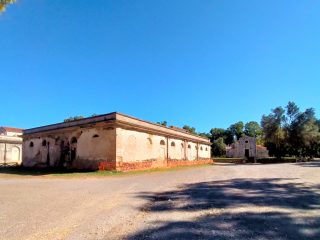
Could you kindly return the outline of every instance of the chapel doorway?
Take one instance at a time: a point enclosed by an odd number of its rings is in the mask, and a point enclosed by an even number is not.
[[[249,149],[245,149],[245,156],[248,161],[250,156],[249,153]]]

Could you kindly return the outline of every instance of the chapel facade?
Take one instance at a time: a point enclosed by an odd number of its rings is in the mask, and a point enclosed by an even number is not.
[[[255,160],[261,158],[265,158],[269,157],[268,151],[267,148],[260,145],[257,145],[256,138],[247,136],[244,136],[230,146],[226,146],[226,156],[232,158],[243,158],[248,160],[253,159]]]

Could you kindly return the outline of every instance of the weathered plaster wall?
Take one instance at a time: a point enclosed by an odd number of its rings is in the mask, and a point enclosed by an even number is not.
[[[75,162],[74,167],[79,168],[97,168],[98,164],[104,162],[107,166],[107,169],[115,169],[115,162],[116,156],[115,157],[116,148],[116,138],[115,129],[111,128],[107,129],[101,128],[92,128],[88,129],[82,130],[82,134],[79,137],[77,144],[77,157]]]
[[[21,164],[22,160],[22,146],[21,144],[7,143],[0,143],[0,165],[4,164],[5,163],[12,163]]]
[[[115,169],[115,148],[116,144],[115,137],[115,129],[102,128],[104,126],[96,126],[98,127],[84,128],[75,128],[62,131],[55,131],[38,134],[32,134],[25,138],[23,145],[23,150],[24,154],[23,165],[30,167],[47,167],[49,162],[49,167],[58,167],[58,166],[82,169],[98,169],[101,162],[103,162],[110,169]],[[63,155],[63,157],[61,153],[67,153]]]
[[[146,133],[129,130],[118,128],[116,130],[117,138],[116,143],[117,162],[132,162],[148,160],[165,160],[167,155],[167,142],[166,138],[161,136],[153,135]],[[165,145],[161,145],[161,141],[163,141]]]
[[[210,146],[173,138],[168,138],[163,136],[155,135],[137,131],[120,128],[117,128],[116,132],[117,136],[116,144],[117,164],[117,169],[122,170],[143,169],[159,167],[164,167],[178,165],[176,162],[180,161],[182,165],[187,165],[186,161],[194,161],[198,159],[210,159]],[[199,145],[199,150],[196,149]],[[201,146],[203,150],[200,150]]]

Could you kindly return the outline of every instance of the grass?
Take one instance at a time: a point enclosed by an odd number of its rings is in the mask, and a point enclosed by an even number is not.
[[[212,164],[206,164],[202,165],[180,166],[169,168],[159,168],[140,170],[130,171],[126,172],[116,171],[76,171],[68,170],[46,169],[38,169],[30,168],[16,167],[12,167],[0,168],[0,175],[6,174],[12,176],[38,176],[61,177],[99,177],[122,176],[134,175],[150,173],[166,172],[175,171],[193,168],[197,168],[209,166],[212,166]]]

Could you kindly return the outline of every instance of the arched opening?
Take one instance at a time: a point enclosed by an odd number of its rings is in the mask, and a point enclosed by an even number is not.
[[[189,143],[188,148],[191,149],[191,145]]]
[[[42,146],[46,146],[47,145],[47,141],[45,140],[42,141]]]
[[[34,147],[34,143],[32,141],[29,143],[29,147]]]
[[[175,144],[175,142],[171,142],[171,146],[173,147],[177,146]]]
[[[203,149],[202,145],[200,148],[201,152]]]
[[[100,135],[97,134],[93,135],[93,138],[98,138],[99,136]]]
[[[165,145],[165,141],[163,140],[161,140],[160,143],[160,145]]]
[[[20,148],[16,146],[15,145],[12,149],[11,161],[18,162],[20,161]]]

